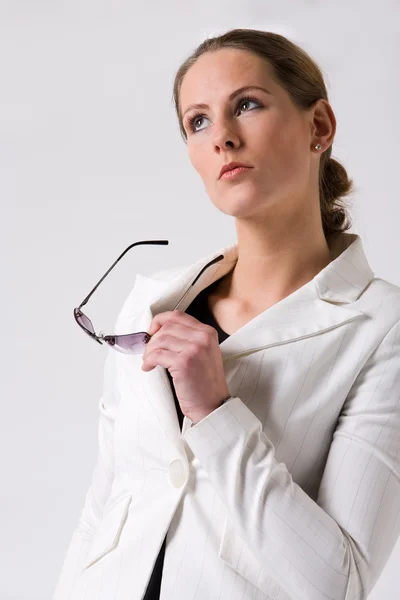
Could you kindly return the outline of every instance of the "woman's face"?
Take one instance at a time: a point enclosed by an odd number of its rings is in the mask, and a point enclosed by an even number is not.
[[[319,158],[311,150],[314,132],[313,121],[313,109],[302,113],[295,107],[285,89],[273,81],[269,64],[257,56],[237,49],[223,49],[212,53],[203,54],[185,75],[181,86],[180,103],[187,140],[190,161],[203,180],[207,192],[213,203],[224,213],[242,217],[274,211],[296,211],[300,205],[310,202],[310,191],[318,192],[318,178]],[[239,161],[253,166],[237,177],[231,179],[219,178],[221,166],[232,161]],[[229,100],[230,95],[242,86],[260,86],[266,90],[248,89]],[[189,107],[198,102],[209,106],[198,109]],[[251,100],[242,99],[245,95],[252,96]],[[188,120],[197,114],[191,125]]]

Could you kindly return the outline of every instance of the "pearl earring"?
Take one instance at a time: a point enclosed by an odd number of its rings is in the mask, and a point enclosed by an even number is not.
[[[322,145],[318,143],[315,147],[316,150],[320,150],[322,147]]]

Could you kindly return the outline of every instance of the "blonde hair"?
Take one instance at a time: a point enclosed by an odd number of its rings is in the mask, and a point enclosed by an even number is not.
[[[186,144],[187,139],[179,104],[179,97],[183,79],[190,68],[202,54],[226,48],[234,48],[253,53],[271,65],[274,80],[287,91],[295,105],[301,110],[306,110],[320,98],[328,100],[328,95],[321,69],[305,51],[282,35],[266,31],[250,29],[231,29],[221,35],[204,40],[181,65],[176,74],[173,87],[173,97],[181,134]],[[352,224],[351,219],[344,206],[343,198],[353,192],[353,180],[348,177],[346,170],[339,162],[331,157],[332,145],[321,154],[319,176],[319,192],[322,223],[325,236],[350,229]]]

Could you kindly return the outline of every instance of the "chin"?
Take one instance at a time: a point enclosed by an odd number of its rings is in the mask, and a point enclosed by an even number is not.
[[[255,194],[235,194],[234,190],[231,191],[233,192],[220,195],[214,200],[212,199],[213,203],[221,212],[234,217],[244,217],[253,215],[260,211],[266,204],[266,196],[264,195],[261,197],[259,193]]]
[[[220,211],[227,215],[234,217],[239,217],[243,218],[252,216],[252,215],[257,213],[260,209],[260,204],[254,203],[247,201],[238,201],[228,204],[226,202],[220,203],[215,205]]]

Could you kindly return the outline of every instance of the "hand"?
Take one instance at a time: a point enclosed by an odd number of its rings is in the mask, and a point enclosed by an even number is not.
[[[142,370],[150,372],[157,364],[168,369],[173,379],[176,394],[183,414],[195,423],[220,406],[224,400],[230,397],[230,393],[225,377],[217,332],[215,328],[202,323],[192,316],[179,310],[158,313],[153,319],[148,332],[152,337],[145,347],[143,358]]]

